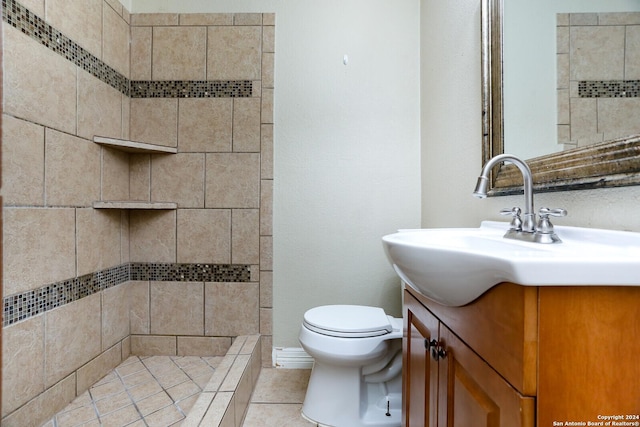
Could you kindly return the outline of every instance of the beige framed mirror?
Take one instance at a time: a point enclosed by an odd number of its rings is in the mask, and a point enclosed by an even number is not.
[[[526,160],[532,171],[535,191],[542,192],[576,190],[635,185],[640,185],[640,135],[632,135],[580,147],[567,149]],[[505,129],[503,68],[504,64],[503,48],[504,34],[503,30],[504,20],[503,0],[482,0],[482,97],[483,101],[482,110],[482,160],[483,164],[494,156],[505,152],[504,128]],[[491,179],[490,196],[513,194],[522,191],[522,178],[517,168],[510,164],[495,167]]]

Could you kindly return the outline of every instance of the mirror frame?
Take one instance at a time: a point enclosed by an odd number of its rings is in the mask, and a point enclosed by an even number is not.
[[[562,191],[640,185],[640,135],[632,136],[563,151],[526,160],[532,171],[535,192]],[[493,157],[504,152],[503,77],[503,0],[482,0],[481,15],[482,107],[482,159],[483,165]],[[522,176],[514,165],[510,164],[497,165],[492,173],[488,195],[495,196],[522,193]]]

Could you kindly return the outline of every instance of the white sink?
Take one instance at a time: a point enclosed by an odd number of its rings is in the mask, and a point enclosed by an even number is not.
[[[470,303],[489,289],[502,282],[510,282],[527,286],[569,286],[573,285],[594,286],[640,286],[640,233],[560,226],[555,226],[555,231],[562,240],[561,244],[546,244],[534,243],[502,238],[508,227],[508,223],[484,221],[479,228],[451,228],[402,230],[383,237],[383,245],[388,258],[399,276],[428,298],[446,306],[460,306]]]

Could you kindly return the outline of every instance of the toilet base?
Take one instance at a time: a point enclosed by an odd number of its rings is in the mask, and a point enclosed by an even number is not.
[[[321,426],[332,427],[399,427],[401,423],[401,376],[386,383],[377,383],[369,384],[362,381],[361,368],[351,367],[326,366],[316,361],[313,368],[302,409],[302,414],[304,418]],[[390,404],[387,412],[387,400]]]

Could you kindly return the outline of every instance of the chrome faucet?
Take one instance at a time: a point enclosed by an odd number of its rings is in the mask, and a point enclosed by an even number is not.
[[[501,154],[490,159],[483,167],[481,174],[478,179],[473,195],[479,198],[486,198],[490,172],[496,164],[507,161],[514,164],[520,171],[523,177],[524,186],[525,208],[522,220],[520,216],[521,209],[518,207],[504,209],[499,212],[503,215],[511,215],[512,219],[509,231],[505,234],[504,238],[509,238],[539,243],[560,243],[561,241],[555,233],[548,216],[567,216],[567,211],[563,209],[556,209],[540,208],[540,219],[536,226],[536,214],[534,210],[533,193],[533,182],[531,170],[527,164],[519,158],[509,154]]]

